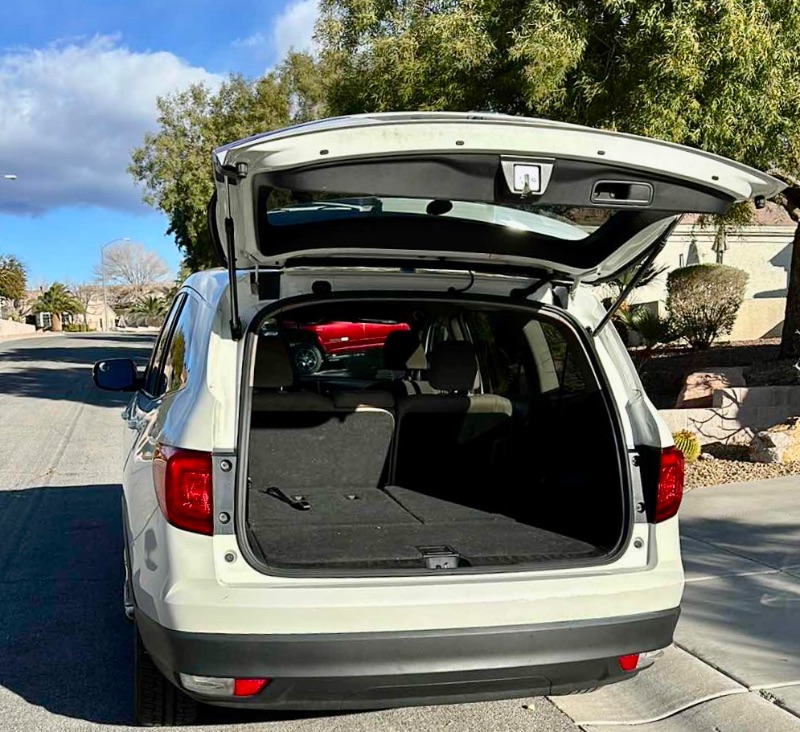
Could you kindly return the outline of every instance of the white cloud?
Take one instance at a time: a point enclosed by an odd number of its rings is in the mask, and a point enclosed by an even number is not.
[[[144,133],[155,128],[156,98],[196,82],[218,85],[220,78],[167,52],[133,52],[119,44],[118,39],[105,36],[85,41],[10,52],[0,58],[0,174],[16,173],[19,179],[13,182],[0,181],[0,212],[39,213],[61,206],[97,205],[115,209],[134,210],[140,206],[140,193],[126,172],[131,149],[141,143]]]
[[[235,39],[232,44],[234,48],[245,48],[247,49],[263,47],[267,42],[265,36],[261,33],[256,33],[243,39]]]
[[[247,37],[234,40],[232,46],[238,49],[246,49],[254,52],[256,56],[269,60],[273,65],[279,63],[290,50],[301,52],[313,52],[314,46],[313,37],[316,23],[319,13],[318,0],[290,0],[276,17],[271,22],[270,32],[257,32]]]
[[[283,10],[274,22],[270,36],[270,49],[276,61],[280,61],[289,50],[309,52],[313,49],[313,43],[314,27],[318,17],[318,0],[292,0]]]

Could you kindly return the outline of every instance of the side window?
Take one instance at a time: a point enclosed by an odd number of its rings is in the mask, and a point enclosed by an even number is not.
[[[181,310],[172,334],[166,353],[163,370],[163,378],[166,393],[180,389],[187,383],[189,376],[190,361],[189,357],[193,334],[193,327],[197,319],[199,305],[188,295]]]
[[[182,308],[187,297],[184,293],[180,293],[176,298],[167,316],[154,346],[148,366],[144,382],[144,391],[149,395],[155,397],[161,396],[166,390],[166,384],[163,371],[164,358],[176,320]]]
[[[571,394],[587,392],[593,389],[590,377],[584,370],[584,354],[578,350],[578,344],[574,343],[572,338],[567,338],[561,329],[550,323],[541,323],[541,328],[550,351],[558,387],[561,394]]]
[[[522,334],[518,320],[507,315],[496,316],[489,313],[474,313],[469,320],[469,327],[477,352],[485,391],[504,396],[524,396],[529,394],[529,386],[524,361]]]

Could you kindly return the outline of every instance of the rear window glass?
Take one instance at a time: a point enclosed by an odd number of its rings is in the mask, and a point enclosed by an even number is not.
[[[332,193],[323,194],[294,192],[271,188],[266,198],[266,210],[261,212],[270,226],[281,227],[321,221],[361,218],[402,217],[437,217],[488,223],[562,240],[584,240],[593,228],[602,224],[610,216],[610,211],[575,209],[560,207],[539,207],[523,201],[517,206],[475,202],[409,198],[340,196]]]

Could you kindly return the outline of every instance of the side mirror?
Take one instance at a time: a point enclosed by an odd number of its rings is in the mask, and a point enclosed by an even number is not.
[[[111,359],[97,362],[93,367],[92,378],[95,385],[100,389],[112,391],[130,392],[135,391],[140,387],[138,371],[135,362],[130,359]]]

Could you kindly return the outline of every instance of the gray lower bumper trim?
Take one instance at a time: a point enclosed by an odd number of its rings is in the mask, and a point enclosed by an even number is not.
[[[162,671],[174,681],[179,672],[208,676],[267,677],[273,680],[260,695],[236,703],[265,707],[295,709],[369,708],[561,693],[608,683],[631,676],[620,671],[617,660],[620,655],[658,649],[670,645],[680,609],[612,619],[540,625],[405,632],[290,635],[234,635],[185,633],[165,628],[138,611],[136,617],[144,644]]]

